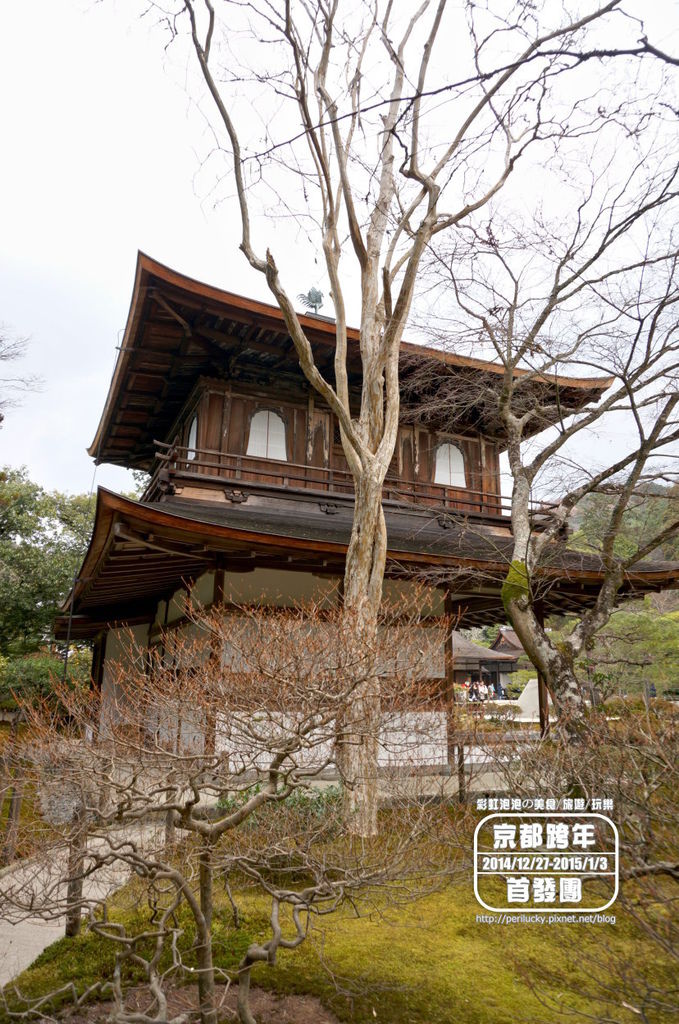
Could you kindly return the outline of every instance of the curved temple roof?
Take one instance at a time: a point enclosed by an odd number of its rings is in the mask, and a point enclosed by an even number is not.
[[[225,377],[247,365],[257,374],[271,374],[275,383],[285,373],[296,375],[301,386],[306,387],[280,308],[222,290],[181,274],[139,252],[132,298],[123,342],[100,423],[88,452],[98,461],[149,469],[154,459],[154,440],[164,440],[200,376]],[[505,371],[501,365],[415,344],[402,343],[402,364],[431,361],[431,365],[472,380],[499,378]],[[518,368],[515,377],[530,376],[532,380],[557,392],[560,408],[571,411],[598,399],[611,382],[610,378],[572,378],[556,375],[536,375]],[[335,322],[319,316],[299,315],[321,370],[333,381]],[[355,387],[360,381],[359,331],[348,329],[350,379]],[[473,419],[475,429],[501,438],[497,421],[485,422],[479,410]]]
[[[79,576],[55,629],[58,637],[70,637],[89,637],[115,622],[151,621],[158,601],[217,566],[236,571],[269,566],[341,576],[351,529],[352,501],[337,499],[337,508],[330,518],[323,510],[324,503],[311,495],[303,507],[296,501],[294,517],[283,505],[233,504],[174,497],[152,504],[138,502],[99,488],[93,536]],[[435,511],[415,510],[393,503],[385,503],[388,537],[388,575],[399,579],[425,572],[454,595],[462,626],[495,622],[504,618],[500,590],[513,549],[509,530],[484,532],[463,520],[444,522]],[[579,609],[593,604],[603,578],[598,557],[558,548],[536,574],[547,613]],[[677,585],[679,563],[644,563],[627,573],[620,596],[639,595]]]

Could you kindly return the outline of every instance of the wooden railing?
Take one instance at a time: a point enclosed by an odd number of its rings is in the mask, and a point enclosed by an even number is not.
[[[352,495],[354,491],[353,479],[349,471],[332,467],[321,467],[274,460],[253,456],[235,454],[206,449],[196,449],[156,442],[158,465],[146,490],[143,500],[153,501],[163,492],[181,483],[222,484],[226,481],[243,484],[263,484],[288,488],[319,491],[324,493]],[[470,514],[506,517],[510,511],[510,501],[498,494],[488,493],[468,488],[455,488],[424,481],[404,479],[387,474],[383,490],[383,499],[397,502]]]

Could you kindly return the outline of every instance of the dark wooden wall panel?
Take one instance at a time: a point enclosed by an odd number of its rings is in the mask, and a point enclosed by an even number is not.
[[[224,397],[223,393],[208,392],[206,414],[206,423],[204,435],[204,448],[217,453],[221,448],[222,421],[224,405]]]
[[[294,448],[292,461],[300,465],[306,465],[307,416],[306,409],[297,407],[291,410],[294,421]]]
[[[232,397],[228,433],[228,438],[227,451],[233,454],[242,455],[246,449],[247,439],[245,435],[246,429],[246,402],[244,398],[235,395]]]
[[[328,485],[328,473],[324,471],[329,465],[331,439],[329,435],[330,429],[330,414],[326,411],[317,409],[312,407],[310,415],[307,452],[305,461],[313,468],[310,472],[309,477],[311,486],[326,489]]]
[[[417,480],[423,482],[431,482],[433,478],[432,441],[432,436],[429,431],[417,428]]]
[[[190,419],[195,409],[199,412],[198,448],[203,451],[206,465],[199,465],[200,459],[187,461],[183,468],[199,474],[242,480],[243,484],[259,482],[288,487],[317,489],[353,493],[353,483],[341,444],[336,418],[324,404],[311,396],[305,403],[292,399],[280,400],[273,390],[233,392],[232,386],[207,379],[197,405],[194,397],[179,421],[180,443],[185,444]],[[387,475],[385,494],[387,498],[419,501],[432,506],[464,512],[488,512],[497,514],[500,510],[499,451],[496,442],[480,437],[458,437],[436,433],[418,425],[404,424],[399,427],[394,455]],[[261,409],[269,409],[282,417],[286,427],[287,463],[246,456],[251,418]],[[436,448],[447,441],[461,449],[465,464],[466,488],[447,488],[434,483]]]
[[[415,479],[414,429],[410,426],[399,428],[399,474],[402,479],[409,482]]]

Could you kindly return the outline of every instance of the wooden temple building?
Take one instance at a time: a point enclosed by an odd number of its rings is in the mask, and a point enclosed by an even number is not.
[[[89,452],[97,462],[148,471],[151,480],[139,501],[99,488],[93,536],[74,588],[55,627],[61,639],[95,641],[95,677],[104,688],[108,685],[107,665],[122,656],[124,631],[131,630],[138,644],[152,644],[162,627],[182,620],[182,597],[190,587],[203,603],[289,605],[309,599],[337,601],[352,520],[353,488],[334,417],[303,377],[279,308],[197,282],[140,254],[124,338],[101,420]],[[389,552],[385,590],[398,590],[410,576],[437,569],[427,614],[455,614],[461,627],[504,620],[500,591],[512,545],[507,502],[501,495],[499,458],[506,440],[490,403],[464,403],[453,430],[417,413],[417,396],[410,395],[384,494]],[[542,567],[545,612],[579,609],[594,600],[601,577],[597,558],[562,548]],[[501,366],[413,344],[402,344],[402,377],[406,381],[414,365],[430,364],[452,393],[501,380]],[[562,410],[576,410],[601,398],[607,380],[553,378],[539,386],[558,390]],[[321,316],[305,315],[301,317],[321,371],[333,380],[334,322]],[[622,595],[642,594],[675,584],[676,565],[642,564],[625,579]],[[358,397],[361,373],[357,331],[349,332],[350,383]],[[443,654],[435,674],[452,684],[453,658]]]
[[[460,686],[484,682],[491,688],[493,697],[501,697],[510,681],[511,673],[517,670],[517,655],[500,651],[492,647],[484,647],[471,641],[458,631],[453,630],[450,637],[453,682]]]

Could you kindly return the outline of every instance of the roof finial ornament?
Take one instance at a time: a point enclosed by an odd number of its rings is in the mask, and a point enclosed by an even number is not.
[[[299,293],[298,298],[308,310],[312,310],[316,316],[323,302],[323,293],[316,288],[312,287],[307,293]]]

